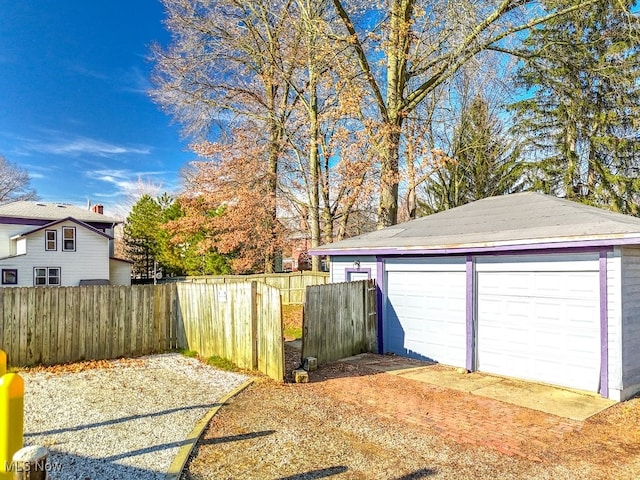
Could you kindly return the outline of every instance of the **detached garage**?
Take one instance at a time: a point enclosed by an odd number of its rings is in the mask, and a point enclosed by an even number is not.
[[[433,215],[317,248],[312,253],[330,256],[332,283],[373,277],[379,286],[378,325],[380,353],[391,353],[479,371],[596,392],[615,400],[625,400],[640,390],[640,219],[536,193],[523,193],[485,199]]]

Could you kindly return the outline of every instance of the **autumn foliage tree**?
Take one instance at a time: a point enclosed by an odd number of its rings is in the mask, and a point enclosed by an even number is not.
[[[247,127],[236,132],[226,143],[205,142],[193,145],[193,150],[206,160],[193,162],[183,173],[185,189],[180,201],[185,215],[173,222],[169,227],[177,239],[205,230],[210,233],[201,241],[202,248],[214,248],[229,258],[232,269],[235,273],[247,273],[265,270],[283,246],[282,227],[279,223],[272,225],[276,199],[271,190],[269,180],[271,174],[268,167],[261,157],[262,147],[250,133],[256,131]]]

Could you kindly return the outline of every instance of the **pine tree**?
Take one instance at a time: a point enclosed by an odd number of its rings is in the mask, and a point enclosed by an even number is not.
[[[640,164],[640,50],[638,17],[627,12],[634,5],[625,0],[599,3],[589,10],[556,18],[531,33],[521,54],[525,60],[518,74],[520,85],[528,89],[530,96],[512,105],[518,119],[513,133],[526,139],[528,157],[533,167],[531,181],[534,189],[590,204],[606,207],[625,213],[638,214],[638,168]]]
[[[426,188],[427,192],[426,201],[421,204],[421,213],[428,214],[462,205],[483,198],[515,192],[522,188],[523,163],[518,159],[518,149],[506,138],[502,123],[491,110],[489,103],[477,94],[461,114],[453,136],[451,158],[445,161],[444,165],[437,169]]]

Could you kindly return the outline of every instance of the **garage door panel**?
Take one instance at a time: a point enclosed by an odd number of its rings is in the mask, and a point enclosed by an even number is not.
[[[480,271],[477,275],[478,369],[487,372],[596,391],[599,383],[599,277],[597,271],[560,272],[556,271],[526,271],[520,272]]]
[[[417,358],[427,359],[450,365],[463,366],[466,362],[466,277],[464,271],[442,271],[442,266],[439,271],[388,271],[386,281],[387,289],[385,311],[384,343],[386,351]]]

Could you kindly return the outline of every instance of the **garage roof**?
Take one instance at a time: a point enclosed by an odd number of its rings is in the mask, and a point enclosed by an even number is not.
[[[483,199],[455,208],[316,248],[309,253],[319,255],[384,254],[449,253],[461,253],[482,250],[520,250],[632,244],[640,244],[640,218],[621,214],[539,193],[527,192]]]

